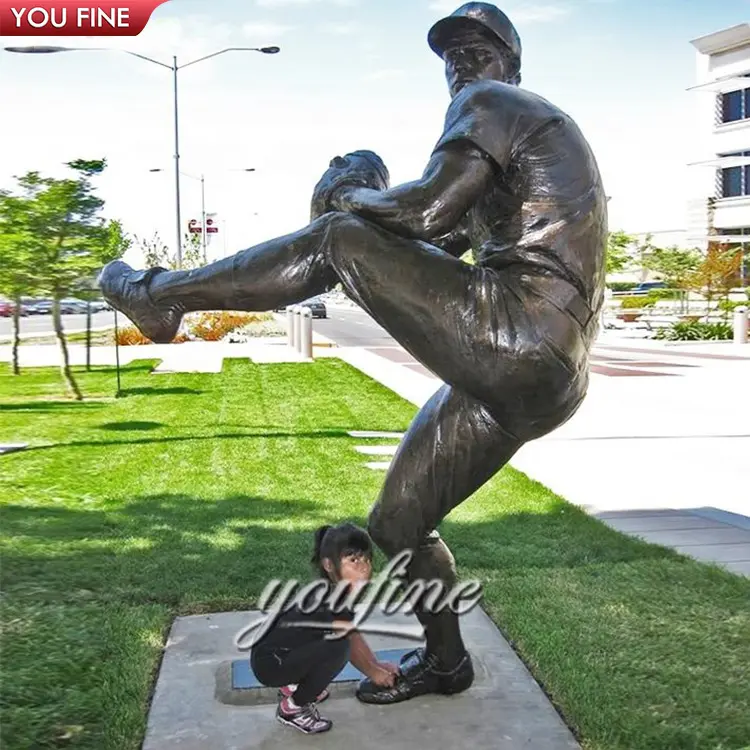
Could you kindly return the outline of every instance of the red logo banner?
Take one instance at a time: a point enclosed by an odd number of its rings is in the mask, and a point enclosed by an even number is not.
[[[62,0],[0,0],[0,36],[137,36],[145,27],[153,11],[168,0]]]

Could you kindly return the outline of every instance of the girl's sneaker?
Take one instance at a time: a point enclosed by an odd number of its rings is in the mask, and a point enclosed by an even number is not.
[[[288,698],[284,698],[280,701],[276,714],[277,720],[282,724],[293,727],[306,734],[313,734],[325,732],[330,730],[332,726],[332,721],[321,717],[315,703],[308,704],[300,707],[290,707]]]
[[[279,689],[278,694],[279,699],[284,698],[288,698],[292,696],[298,687],[296,684],[290,684]],[[320,703],[324,701],[329,697],[330,693],[327,689],[324,689],[315,700],[316,703]]]

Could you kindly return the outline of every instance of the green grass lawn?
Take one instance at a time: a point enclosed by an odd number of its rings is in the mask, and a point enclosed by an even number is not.
[[[150,375],[151,362],[139,362],[124,369],[122,398],[114,399],[114,370],[76,371],[88,400],[80,404],[64,399],[57,368],[29,370],[16,379],[0,366],[0,441],[31,443],[31,450],[0,457],[3,608],[3,747],[12,750],[71,747],[95,750],[136,750],[142,742],[148,703],[166,633],[175,615],[251,607],[270,578],[305,577],[313,528],[347,518],[363,524],[384,476],[366,469],[347,430],[405,430],[416,409],[338,360],[324,359],[312,365],[254,365],[230,360],[221,375]],[[462,577],[480,577],[485,587],[485,607],[540,682],[586,750],[738,750],[750,742],[750,582],[614,532],[519,473],[508,468],[452,514],[441,528],[457,559]]]

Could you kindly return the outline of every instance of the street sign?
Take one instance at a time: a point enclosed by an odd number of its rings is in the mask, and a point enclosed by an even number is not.
[[[191,220],[188,225],[188,232],[191,233],[202,234],[202,228],[197,220]],[[208,234],[212,234],[219,233],[219,227],[212,225],[214,224],[213,220],[209,218],[206,222],[207,227],[206,232]]]

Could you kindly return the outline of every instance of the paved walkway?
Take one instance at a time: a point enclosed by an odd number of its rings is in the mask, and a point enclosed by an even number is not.
[[[578,413],[565,425],[547,437],[524,446],[510,464],[617,529],[705,561],[717,563],[734,572],[750,576],[750,499],[747,492],[750,478],[750,404],[746,396],[750,373],[750,347],[721,344],[674,346],[603,336],[596,348],[589,395]],[[337,355],[420,407],[442,383],[400,347],[338,348]],[[379,461],[380,468],[387,468],[387,462]]]
[[[750,404],[746,395],[750,376],[750,347],[729,344],[666,345],[651,341],[625,339],[607,331],[595,347],[590,392],[578,413],[565,425],[547,437],[524,446],[511,465],[618,529],[709,562],[716,562],[737,573],[750,575],[750,460]],[[196,343],[119,348],[121,364],[143,358],[162,360],[155,372],[219,372],[225,358],[247,357],[257,362],[301,361],[280,338],[241,344]],[[442,383],[400,347],[326,347],[327,339],[316,334],[315,356],[338,356],[420,407]],[[26,346],[21,349],[22,366],[58,365],[59,355],[55,346]],[[115,364],[113,346],[92,348],[93,364]],[[71,346],[71,359],[79,365],[85,361],[85,347]],[[374,470],[388,468],[387,454],[370,462]],[[0,361],[10,361],[10,347],[0,345]]]

